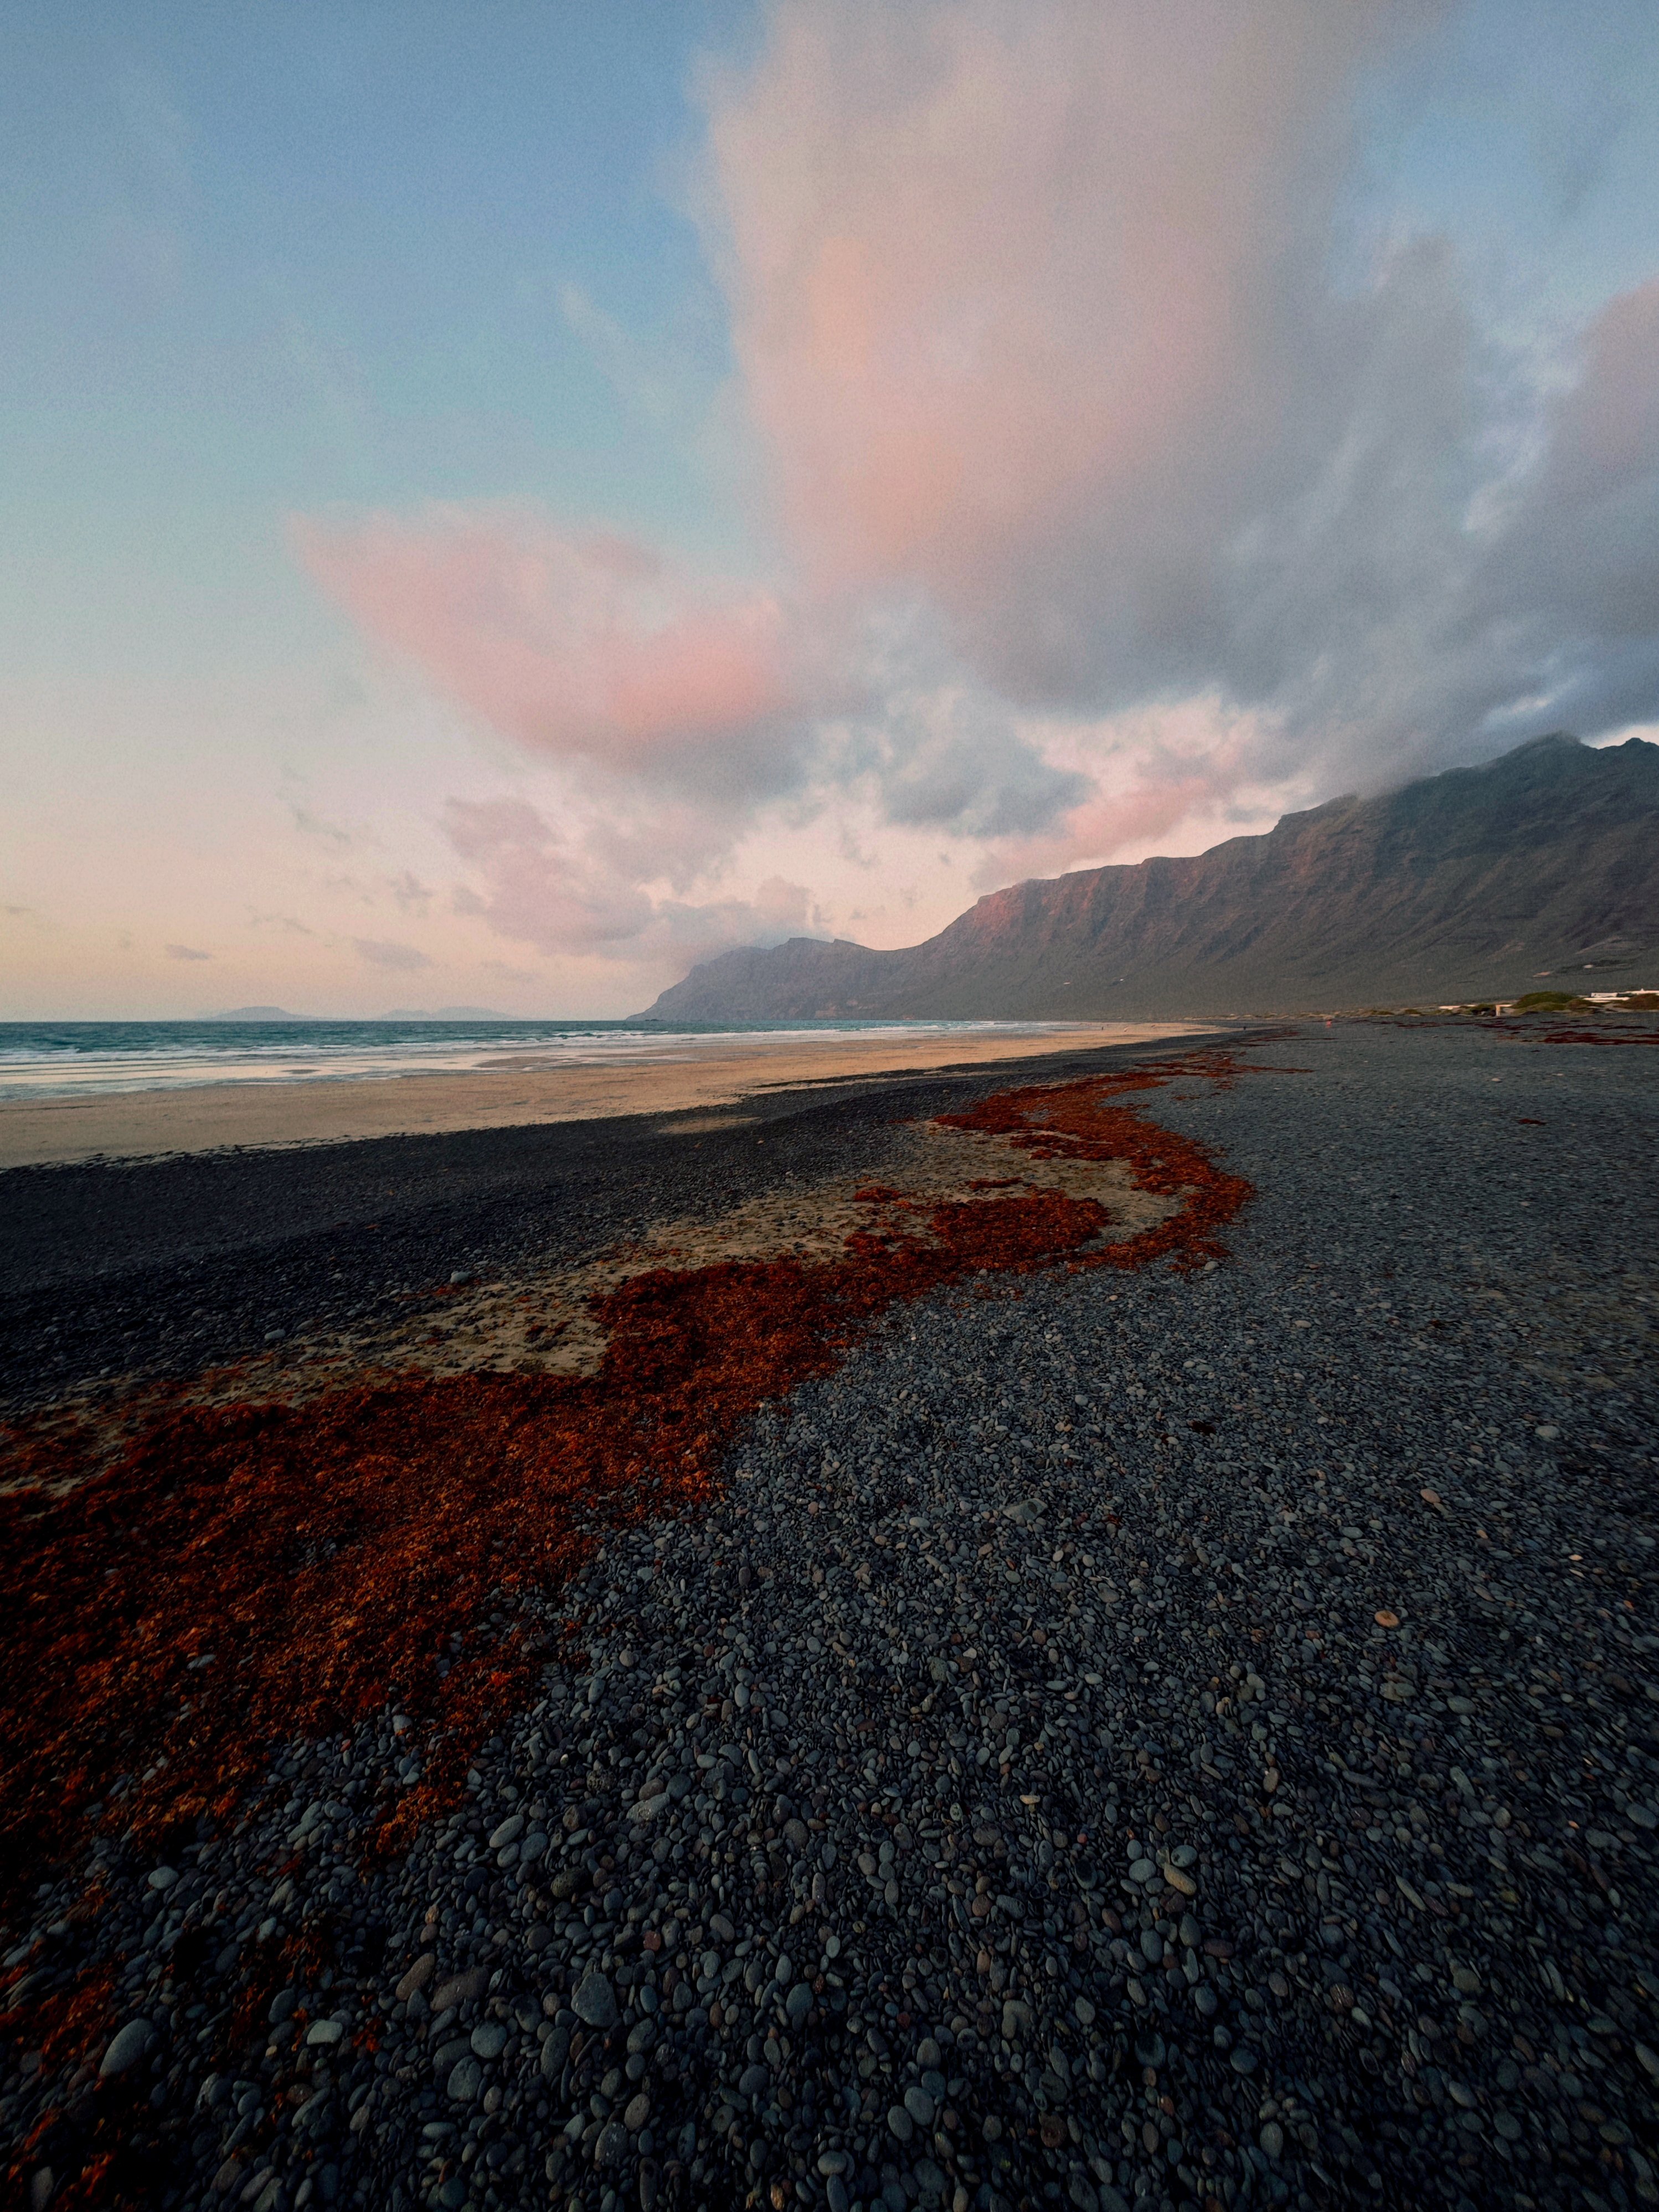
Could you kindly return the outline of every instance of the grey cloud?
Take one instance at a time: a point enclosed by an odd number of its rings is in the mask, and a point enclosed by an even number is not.
[[[355,842],[352,833],[319,817],[310,809],[290,799],[287,805],[295,826],[301,834],[314,837],[339,849],[349,848]]]
[[[1395,240],[1357,285],[1350,229],[1364,76],[1443,13],[1178,0],[1144,11],[1064,0],[814,6],[780,10],[753,70],[723,81],[712,121],[736,349],[792,528],[848,593],[911,595],[940,618],[963,666],[990,692],[1018,705],[1088,719],[1201,695],[1255,714],[1262,734],[1231,763],[1236,787],[1299,775],[1338,787],[1391,781],[1571,720],[1589,736],[1653,713],[1659,645],[1659,484],[1652,459],[1659,398],[1659,312],[1650,284],[1613,301],[1583,334],[1579,381],[1554,399],[1562,364],[1510,342],[1482,317],[1475,287],[1443,239]],[[1008,746],[981,737],[900,763],[887,801],[896,818],[937,821],[989,838],[1067,802]],[[1589,70],[1578,104],[1604,140],[1619,127],[1618,89]],[[814,313],[823,269],[836,270],[835,313]],[[842,332],[859,330],[858,374],[846,372]],[[1593,186],[1594,161],[1566,189]]]
[[[416,948],[398,942],[354,938],[352,943],[360,957],[371,965],[390,970],[410,971],[428,968],[434,964],[428,956]]]
[[[180,944],[170,943],[164,946],[166,957],[172,960],[185,962],[199,962],[210,960],[214,957],[211,953]]]
[[[1159,696],[1206,690],[1262,714],[1265,734],[1238,769],[1260,779],[1318,764],[1331,780],[1367,787],[1565,726],[1595,737],[1659,712],[1659,283],[1615,299],[1584,337],[1579,379],[1563,397],[1532,410],[1533,461],[1516,471],[1499,459],[1518,440],[1516,369],[1473,324],[1450,252],[1425,240],[1401,253],[1365,301],[1312,310],[1301,329],[1308,372],[1293,390],[1243,499],[1233,474],[1206,483],[1201,453],[1168,455],[1159,531],[1055,538],[1028,565],[1024,586],[969,614],[969,649],[1008,691],[1052,708],[1111,711]]]
[[[877,779],[882,811],[895,824],[941,828],[964,838],[991,838],[1040,834],[1088,796],[1092,786],[1082,775],[1055,768],[1031,744],[1010,728],[1007,716],[988,702],[958,692],[930,700],[896,703],[884,730],[889,757]]]
[[[405,870],[397,876],[387,878],[387,887],[395,902],[404,911],[424,915],[434,895],[431,888],[422,883],[410,871]]]

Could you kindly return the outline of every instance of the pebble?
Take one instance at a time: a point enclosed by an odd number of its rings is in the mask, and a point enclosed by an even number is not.
[[[594,2165],[601,2168],[619,2165],[628,2155],[630,2148],[627,2127],[620,2121],[613,2119],[605,2123],[594,2150]]]
[[[432,2008],[434,2012],[441,2014],[463,2003],[475,2001],[484,1994],[489,1984],[488,1970],[475,1966],[449,1977],[437,1986],[432,1999]]]
[[[436,1968],[436,1954],[428,1953],[418,1959],[398,1981],[394,1993],[398,2001],[404,2003],[418,1991],[424,1989]]]
[[[145,2057],[155,2041],[155,2032],[149,2021],[143,2019],[136,2019],[127,2022],[111,2040],[103,2053],[99,2071],[103,2078],[112,2078],[125,2073]]]
[[[615,1995],[610,1982],[595,1969],[590,1968],[577,1986],[572,2002],[578,2017],[591,2027],[602,2030],[614,2027],[618,2017]]]

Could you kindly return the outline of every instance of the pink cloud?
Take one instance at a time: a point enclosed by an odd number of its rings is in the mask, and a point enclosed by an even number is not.
[[[1314,276],[1338,164],[1337,95],[1367,42],[1367,11],[1318,0],[1163,0],[1156,9],[1086,0],[1017,8],[980,4],[782,8],[753,72],[717,87],[709,125],[736,354],[791,535],[823,588],[859,593],[879,580],[920,586],[957,617],[974,641],[1012,664],[1062,665],[1075,614],[1055,570],[1081,558],[1093,618],[1102,625],[1158,620],[1159,592],[1188,586],[1186,537],[1196,506],[1212,532],[1237,515],[1244,487],[1305,376],[1284,295]]]
[[[449,801],[445,824],[453,848],[484,881],[488,895],[469,894],[457,904],[482,918],[501,935],[541,950],[635,962],[667,959],[678,969],[738,944],[777,940],[807,927],[812,907],[805,889],[774,876],[759,884],[750,899],[702,900],[653,896],[640,887],[641,861],[618,854],[605,835],[574,843],[561,836],[538,811],[520,799],[480,802]],[[669,873],[665,853],[663,868],[644,870],[650,877]]]
[[[1052,870],[1165,838],[1189,815],[1201,812],[1214,804],[1218,796],[1217,778],[1200,770],[1149,781],[1113,796],[1095,799],[1075,809],[1055,835],[1041,842],[1041,866]],[[1006,873],[1010,857],[1005,849],[998,873]]]
[[[696,579],[643,544],[616,535],[565,533],[526,514],[441,507],[410,520],[382,514],[345,525],[296,520],[293,538],[310,574],[374,641],[415,662],[445,691],[501,731],[554,756],[584,758],[626,775],[696,758],[700,773],[731,774],[733,752],[762,747],[768,730],[797,702],[800,681],[789,619],[777,598],[759,590],[738,591]],[[764,763],[750,757],[740,765],[751,779]]]
[[[1298,794],[1283,781],[1289,763],[1274,759],[1274,732],[1251,716],[1237,714],[1212,694],[1119,717],[1092,730],[1084,748],[1103,757],[1103,772],[1085,798],[1034,836],[1003,837],[988,848],[975,879],[988,888],[1025,875],[1045,874],[1120,857],[1138,859],[1158,851],[1197,849],[1243,821],[1279,811],[1273,799],[1295,804]],[[1264,763],[1275,789],[1264,811],[1261,790]]]
[[[451,799],[446,811],[446,827],[458,854],[475,866],[489,885],[488,897],[469,896],[465,903],[504,935],[550,951],[601,953],[637,939],[652,917],[652,901],[636,886],[601,868],[596,869],[562,844],[544,817],[530,805],[519,799],[474,802]]]
[[[457,892],[504,933],[555,950],[689,945],[771,927],[760,900],[699,902],[757,821],[801,823],[851,794],[875,826],[972,842],[990,881],[1129,853],[1337,788],[1370,787],[1561,721],[1603,730],[1651,709],[1659,645],[1659,282],[1611,302],[1586,331],[1580,381],[1538,410],[1537,462],[1524,479],[1504,477],[1492,393],[1517,367],[1480,323],[1446,240],[1391,237],[1364,280],[1334,289],[1332,263],[1358,260],[1345,224],[1357,82],[1370,60],[1443,11],[1421,0],[782,0],[743,68],[708,79],[705,240],[727,305],[735,371],[726,428],[745,424],[788,585],[775,591],[702,576],[640,543],[484,507],[295,526],[301,556],[367,634],[494,726],[567,767],[557,816],[456,809],[450,832],[484,890]],[[567,294],[566,315],[612,354],[628,339],[586,296]]]
[[[1659,469],[1659,278],[1654,278],[1610,300],[1585,333],[1581,380],[1556,404],[1550,448],[1536,488],[1539,496],[1552,501],[1565,498],[1575,505],[1641,486]]]
[[[702,580],[633,539],[562,530],[521,512],[439,507],[416,517],[295,524],[295,542],[311,573],[367,632],[496,727],[541,750],[630,776],[670,776],[752,805],[824,769],[802,720],[848,703],[866,688],[855,642],[873,610],[914,595],[941,611],[972,677],[1028,695],[1080,700],[1078,668],[1110,659],[1115,640],[1187,623],[1199,586],[1194,544],[1212,548],[1248,506],[1243,487],[1307,380],[1301,332],[1284,299],[1320,264],[1334,180],[1337,96],[1367,41],[1367,10],[1316,0],[1167,0],[1157,9],[1090,1],[854,3],[775,8],[754,66],[717,84],[708,106],[710,244],[727,295],[740,402],[763,450],[779,533],[800,581],[794,598]]]
[[[1497,343],[1480,327],[1455,254],[1443,239],[1379,240],[1369,283],[1334,289],[1361,70],[1441,11],[1319,0],[784,0],[752,64],[714,81],[709,95],[710,245],[726,293],[743,398],[762,444],[780,517],[811,588],[834,603],[908,602],[934,615],[966,675],[989,696],[1090,716],[1214,694],[1260,715],[1264,734],[1233,780],[1261,786],[1273,766],[1338,787],[1376,785],[1562,721],[1604,729],[1649,709],[1659,662],[1659,283],[1612,301],[1586,331],[1580,382],[1540,415],[1542,465],[1493,504],[1497,530],[1470,529],[1471,496],[1493,482]],[[1026,850],[1138,840],[1190,783],[1182,763],[1156,765],[1139,799],[1109,799]],[[987,791],[1002,774],[983,746]]]

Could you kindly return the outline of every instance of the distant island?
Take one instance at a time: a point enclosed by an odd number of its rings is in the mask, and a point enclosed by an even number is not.
[[[217,1012],[202,1018],[211,1021],[236,1022],[331,1022],[343,1020],[394,1021],[440,1020],[511,1020],[522,1018],[493,1008],[467,1006],[449,1006],[434,1009],[393,1009],[377,1016],[353,1017],[318,1016],[297,1013],[274,1005],[255,1005]]]
[[[1659,745],[1637,739],[1599,750],[1559,733],[1534,739],[1480,767],[1446,772],[1370,799],[1347,797],[1285,817],[1267,835],[1231,839],[1196,857],[1155,859],[1025,882],[988,896],[924,944],[889,951],[798,937],[774,948],[740,948],[696,966],[637,1019],[710,1023],[830,1018],[1015,1018],[1210,1017],[1519,995],[1545,977],[1571,977],[1573,989],[1652,981],[1659,947]]]

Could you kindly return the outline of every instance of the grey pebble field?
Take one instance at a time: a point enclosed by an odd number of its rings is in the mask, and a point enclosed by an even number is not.
[[[283,1746],[246,1824],[156,1867],[102,1847],[118,2027],[100,2068],[149,2101],[153,2202],[165,2209],[434,2208],[975,2207],[1620,2208],[1659,2204],[1659,1674],[1655,1587],[1659,1050],[1547,1043],[1486,1024],[1315,1024],[1248,1052],[1236,1087],[1182,1079],[1137,1102],[1256,1185],[1212,1270],[985,1278],[891,1313],[835,1374],[762,1413],[714,1511],[613,1534],[581,1582],[547,1600],[588,1655],[477,1755],[465,1805],[395,1864],[366,1873],[361,1836],[381,1779],[420,1778],[397,1714],[340,1744]],[[7,2139],[37,2130],[24,1990],[0,2081]],[[309,1927],[331,1963],[265,1996],[258,1961]],[[46,1897],[17,1960],[65,1947],[76,1882]],[[51,2202],[51,2169],[24,2163],[27,2201]]]

